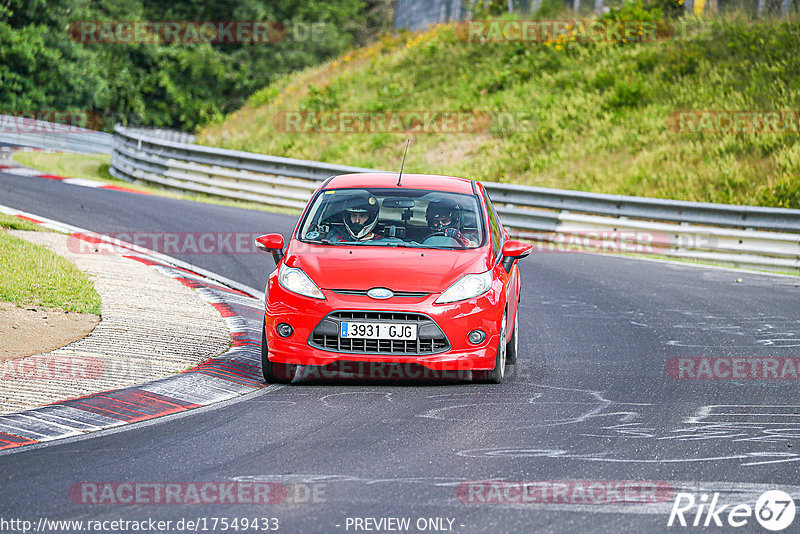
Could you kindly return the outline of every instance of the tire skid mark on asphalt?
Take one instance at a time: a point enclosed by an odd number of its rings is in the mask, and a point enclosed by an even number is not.
[[[621,421],[629,419],[635,412],[626,411],[618,412],[605,412],[607,408],[616,405],[624,405],[624,403],[618,403],[604,397],[603,392],[536,384],[536,388],[544,389],[550,394],[548,404],[559,404],[573,406],[588,406],[592,408],[569,417],[548,420],[525,426],[525,428],[544,427],[549,427],[582,423],[590,419],[597,417],[619,416]],[[537,400],[543,398],[546,393],[535,391],[525,403],[514,402],[504,403],[488,403],[484,401],[446,406],[432,409],[416,416],[422,418],[447,420],[452,418],[445,415],[446,412],[479,406],[485,406],[490,404],[509,405],[538,405],[543,404]],[[579,400],[568,396],[577,393],[583,399]],[[559,396],[565,396],[563,401],[559,401]]]
[[[319,399],[322,404],[327,407],[334,407],[334,404],[332,404],[331,399],[345,396],[351,396],[355,395],[362,396],[368,395],[371,396],[376,395],[380,398],[381,397],[390,403],[394,402],[393,394],[390,392],[364,390],[364,391],[343,392],[326,395]]]
[[[752,315],[723,315],[677,309],[665,309],[655,318],[644,317],[640,312],[638,319],[638,326],[661,329],[668,328],[675,329],[677,336],[693,335],[697,332],[708,332],[730,336],[731,344],[725,344],[725,348],[756,348],[760,347],[777,348],[791,348],[800,346],[800,319],[771,314]],[[693,343],[685,339],[672,339],[665,342],[667,346],[693,348],[710,347],[719,349],[719,345],[708,345]]]
[[[423,418],[445,421],[463,421],[480,406],[482,414],[492,413],[491,421],[500,429],[509,422],[501,416],[510,408],[532,411],[529,418],[537,423],[526,425],[516,425],[515,430],[575,425],[580,436],[593,438],[614,439],[617,444],[649,441],[650,446],[665,447],[657,452],[649,448],[645,458],[631,453],[604,449],[597,451],[575,450],[573,444],[538,444],[533,448],[518,446],[482,448],[456,451],[457,456],[488,459],[511,458],[546,458],[595,462],[645,464],[666,464],[721,461],[738,461],[740,466],[747,467],[800,462],[800,453],[784,452],[775,448],[800,441],[800,405],[714,405],[700,406],[681,420],[676,428],[660,428],[646,425],[639,420],[661,421],[660,412],[663,408],[656,404],[619,402],[606,398],[604,392],[542,385],[536,384],[533,388],[545,390],[546,395],[531,394],[528,402],[460,402],[468,392],[436,399],[456,403],[429,409],[415,416]],[[716,455],[698,456],[696,452],[675,450],[675,444],[700,442],[707,441],[729,445],[730,449]],[[538,409],[547,407],[546,413]]]
[[[263,306],[260,299],[248,296],[243,291],[222,286],[218,282],[184,268],[171,265],[139,251],[123,257],[143,263],[180,282],[194,290],[218,310],[228,326],[233,342],[231,348],[225,353],[184,372],[146,384],[113,391],[97,393],[17,413],[0,416],[0,450],[12,449],[39,442],[44,442],[178,413],[233,398],[266,386],[261,375],[260,344],[261,324],[263,320]],[[50,228],[94,237],[91,232],[53,221],[41,220],[34,215],[17,212],[13,215]]]
[[[562,319],[596,319],[612,317],[618,317],[632,325],[645,328],[674,329],[676,337],[697,332],[710,332],[731,336],[731,343],[724,346],[727,348],[793,348],[800,347],[800,319],[780,315],[766,314],[755,316],[731,314],[722,315],[712,313],[672,308],[661,310],[656,314],[639,311],[625,311],[614,313],[601,309],[598,305],[589,303],[576,296],[571,295],[560,299],[548,298],[541,299],[537,305],[547,311],[546,316],[557,312]],[[665,342],[666,346],[688,348],[718,348],[720,345],[708,345],[692,343],[683,339],[670,339]],[[799,281],[790,279],[782,284],[797,287]]]

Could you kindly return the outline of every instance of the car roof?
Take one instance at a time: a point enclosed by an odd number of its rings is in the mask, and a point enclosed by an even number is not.
[[[335,176],[326,184],[325,189],[354,188],[377,188],[420,189],[469,194],[473,194],[473,184],[472,180],[456,177],[437,175],[402,173],[401,187],[397,185],[398,173],[355,173]]]

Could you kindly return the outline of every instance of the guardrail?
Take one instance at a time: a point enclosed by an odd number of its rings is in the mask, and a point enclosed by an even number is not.
[[[600,194],[487,182],[483,182],[506,226],[519,237],[549,243],[545,250],[587,249],[637,253],[644,252],[738,266],[800,273],[800,210],[716,204]],[[170,188],[291,209],[302,209],[319,182],[332,175],[359,172],[377,172],[371,169],[263,155],[191,144],[192,137],[180,137],[171,132],[137,130],[116,126],[110,172],[119,179],[153,183]]]
[[[139,180],[186,191],[197,192],[235,200],[246,200],[282,208],[302,209],[319,182],[335,174],[358,172],[375,172],[370,169],[263,155],[231,150],[219,149],[174,141],[158,137],[159,133],[153,136],[140,130],[133,130],[116,126],[110,172],[117,178],[129,181]]]
[[[0,115],[0,142],[23,147],[34,147],[49,150],[66,151],[90,154],[98,153],[110,154],[112,150],[113,136],[107,133],[24,117]]]

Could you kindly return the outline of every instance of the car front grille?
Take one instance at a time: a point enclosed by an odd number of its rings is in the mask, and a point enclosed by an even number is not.
[[[418,355],[433,354],[449,350],[450,344],[442,331],[431,318],[423,314],[391,311],[338,311],[330,314],[321,321],[312,333],[309,344],[314,347],[333,352],[361,354],[391,354]],[[350,338],[339,338],[340,322],[351,320],[360,320],[374,322],[413,323],[418,325],[418,340],[385,340]]]
[[[393,297],[426,297],[430,295],[430,293],[426,292],[396,291],[393,291]],[[367,296],[367,290],[356,290],[336,289],[332,289],[331,291],[338,294],[344,295],[363,296]]]

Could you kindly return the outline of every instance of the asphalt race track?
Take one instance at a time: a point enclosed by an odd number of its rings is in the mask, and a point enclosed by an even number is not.
[[[278,518],[280,532],[356,532],[357,518],[410,518],[409,532],[432,532],[436,526],[456,532],[623,532],[700,531],[702,527],[666,527],[676,492],[719,494],[720,503],[753,503],[766,489],[781,489],[795,495],[800,487],[800,387],[791,379],[679,380],[667,374],[667,363],[677,358],[800,358],[800,279],[580,253],[536,253],[521,263],[520,361],[500,386],[447,383],[378,384],[371,382],[313,382],[259,390],[239,400],[117,430],[0,455],[0,508],[3,518],[101,520],[205,520],[210,532],[212,518]],[[296,220],[290,216],[67,185],[53,181],[0,174],[0,204],[99,232],[291,232]],[[86,504],[75,496],[75,487],[90,483],[278,482],[287,492],[279,504],[236,504]],[[533,502],[520,502],[513,493],[491,492],[488,485],[468,482],[488,481],[539,482],[544,489],[567,480],[570,489],[630,481],[653,483],[660,490],[655,501],[643,498],[587,500],[546,495]],[[266,254],[185,254],[178,258],[261,290],[274,262]],[[712,532],[764,532],[752,516],[743,528],[707,527]]]

